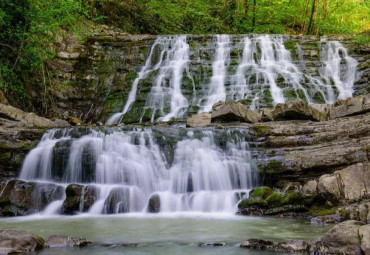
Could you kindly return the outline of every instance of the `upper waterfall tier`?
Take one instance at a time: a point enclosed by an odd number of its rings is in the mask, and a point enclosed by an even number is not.
[[[300,40],[292,39],[288,36],[272,35],[249,35],[245,36],[217,35],[200,41],[183,35],[162,37],[157,38],[151,47],[144,65],[137,74],[131,85],[123,110],[111,116],[107,123],[112,124],[122,122],[167,121],[173,118],[181,118],[197,112],[210,111],[213,104],[221,100],[233,99],[241,101],[253,109],[266,106],[271,106],[293,99],[302,99],[309,103],[332,103],[337,99],[344,99],[352,96],[354,83],[357,77],[356,72],[357,61],[348,55],[347,49],[337,41],[330,41],[323,39],[319,42],[320,51],[302,49]]]
[[[257,185],[258,177],[251,164],[251,159],[245,131],[241,130],[189,130],[174,128],[155,128],[143,130],[131,129],[104,129],[98,130],[81,128],[81,129],[52,130],[46,133],[36,148],[29,153],[24,161],[20,179],[45,183],[53,183],[64,188],[69,184],[79,184],[94,190],[94,202],[88,212],[95,213],[140,212],[147,211],[151,199],[157,199],[160,203],[160,211],[165,212],[183,211],[234,212],[238,201],[248,190]],[[60,208],[64,204],[60,202],[49,205],[53,207],[47,209],[55,212],[55,205]],[[82,208],[81,212],[87,210]]]

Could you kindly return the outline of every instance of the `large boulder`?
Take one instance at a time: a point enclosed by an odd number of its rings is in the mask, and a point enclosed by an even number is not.
[[[9,105],[0,104],[0,117],[7,119],[23,122],[34,126],[41,127],[54,127],[56,126],[55,122],[52,121],[46,118],[40,117],[33,113],[27,113],[19,109]]]
[[[361,242],[361,249],[363,252],[363,254],[368,255],[370,254],[370,224],[362,226],[359,229],[359,235]]]
[[[320,177],[318,184],[318,189],[320,193],[329,194],[333,195],[338,199],[355,200],[359,200],[368,197],[369,195],[368,187],[370,187],[370,165],[365,163],[359,163],[335,172],[331,175],[324,175]]]
[[[221,101],[213,105],[212,110],[211,121],[213,122],[224,121],[239,121],[244,122],[255,123],[259,122],[262,118],[261,114],[255,111],[251,110],[244,105],[233,100],[228,100],[225,102]]]
[[[130,193],[129,189],[128,189],[124,187],[116,187],[118,188],[113,188],[110,192],[107,199],[106,200],[104,206],[104,213],[108,214],[125,213],[129,212],[130,208],[129,206]]]
[[[8,229],[4,230],[0,230],[0,254],[10,254],[27,251],[27,252],[34,251],[43,247],[44,241],[41,237],[37,236],[25,231],[21,230],[13,230]]]
[[[354,221],[350,220],[338,224],[333,227],[326,233],[311,243],[310,250],[311,253],[330,254],[339,254],[358,255],[362,255],[361,245],[361,241],[359,235],[359,228],[365,224],[358,221]]]
[[[273,120],[304,120],[323,121],[327,120],[327,115],[323,112],[318,111],[316,108],[312,107],[303,101],[301,100],[294,100],[292,101],[288,101],[287,103],[283,104],[277,104],[274,109],[270,114],[271,114]]]
[[[197,114],[192,116],[186,120],[186,126],[189,127],[199,127],[206,126],[211,124],[211,114],[209,113],[204,112],[204,113]]]
[[[7,182],[1,192],[0,199],[0,211],[1,215],[6,216],[17,216],[30,214],[41,211],[50,203],[56,200],[61,199],[63,195],[63,191],[62,187],[51,183],[42,183],[26,182],[18,180],[12,180]]]
[[[359,96],[354,98],[351,98],[343,102],[336,102],[335,107],[330,108],[330,114],[329,112],[330,119],[340,118],[350,116],[361,114],[365,113],[370,111],[370,94],[366,94],[368,95]]]
[[[307,252],[309,249],[309,243],[305,242],[307,241],[299,240],[295,240],[289,239],[278,243],[275,247],[276,250],[281,251],[300,252]]]
[[[88,244],[92,242],[89,241],[85,238],[75,237],[71,237],[63,235],[51,235],[44,244],[44,247],[47,248],[57,248],[76,247],[80,247],[88,245]]]

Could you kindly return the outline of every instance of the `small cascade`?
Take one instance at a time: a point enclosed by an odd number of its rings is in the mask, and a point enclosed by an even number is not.
[[[217,35],[217,41],[215,57],[212,63],[212,75],[207,95],[205,99],[205,106],[201,107],[199,112],[207,112],[211,111],[213,104],[214,104],[220,101],[224,101],[226,98],[225,82],[226,70],[229,61],[230,47],[230,37],[227,35]]]
[[[230,130],[192,130],[188,131],[180,128],[154,128],[142,130],[132,129],[97,129],[79,129],[53,130],[46,133],[39,145],[28,154],[27,158],[35,160],[33,165],[26,165],[26,159],[20,175],[25,181],[41,183],[50,183],[68,190],[69,184],[74,184],[74,189],[79,189],[78,202],[75,210],[92,214],[108,214],[151,211],[153,197],[158,197],[160,205],[160,212],[196,211],[201,212],[235,212],[237,203],[242,198],[257,184],[258,178],[251,162],[251,157],[245,131],[236,129]],[[63,201],[66,197],[59,197],[50,202],[44,211],[44,216],[62,212]],[[40,157],[40,150],[44,151],[45,157]],[[66,162],[60,165],[60,160]]]
[[[334,85],[338,92],[337,99],[345,99],[352,96],[353,90],[353,85],[355,81],[356,73],[356,69],[358,62],[353,58],[349,56],[347,50],[340,42],[336,41],[328,41],[322,53],[322,60],[325,64],[325,68],[321,75],[322,75],[326,82],[328,90],[327,92],[330,103],[334,103],[336,99],[335,95],[333,91],[332,85]]]
[[[159,37],[153,44],[146,61],[133,83],[123,111],[115,114],[108,120],[108,124],[123,122],[131,123],[136,122],[146,122],[167,121],[174,118],[185,118],[193,114],[211,110],[212,105],[220,101],[231,99],[237,100],[253,109],[261,107],[271,107],[279,103],[283,103],[289,100],[301,99],[309,103],[332,103],[337,99],[344,99],[352,96],[356,75],[357,60],[349,56],[347,49],[340,42],[324,40],[317,42],[317,46],[282,35],[217,35],[208,37],[176,36]]]
[[[157,115],[161,116],[158,121],[167,121],[172,118],[182,116],[188,106],[188,102],[182,93],[181,88],[181,83],[184,72],[189,76],[188,68],[189,60],[189,46],[186,41],[186,36],[179,36],[168,40],[168,48],[165,54],[161,54],[159,65],[159,71],[154,83],[155,83],[147,97],[146,104],[145,104],[141,119],[145,114],[149,114],[151,122],[154,122],[155,116]]]

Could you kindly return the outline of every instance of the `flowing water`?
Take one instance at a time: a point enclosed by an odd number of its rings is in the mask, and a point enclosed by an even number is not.
[[[266,106],[271,106],[295,99],[301,99],[309,103],[332,103],[337,99],[344,99],[352,96],[354,83],[357,77],[356,73],[357,61],[349,55],[347,49],[340,42],[323,39],[315,44],[317,51],[312,49],[312,45],[308,46],[298,40],[283,35],[247,35],[243,36],[227,35],[218,35],[198,39],[182,35],[160,37],[153,43],[144,66],[141,69],[133,83],[122,112],[113,114],[107,123],[114,124],[125,120],[126,115],[130,117],[130,121],[143,122],[167,121],[174,118],[182,118],[198,112],[210,111],[214,103],[229,99],[239,100],[253,109]],[[147,94],[146,98],[137,99],[136,94],[141,90]]]
[[[86,189],[92,191],[93,203],[87,207],[81,202],[80,211],[90,214],[104,214],[136,212],[146,212],[152,209],[147,207],[151,202],[157,204],[161,213],[170,212],[196,212],[235,213],[237,209],[237,202],[248,195],[249,190],[258,184],[258,177],[252,162],[248,143],[246,140],[248,135],[247,131],[235,129],[227,130],[168,128],[153,127],[144,129],[139,128],[123,129],[116,128],[94,129],[84,128],[76,129],[52,130],[46,133],[37,147],[26,156],[20,176],[22,180],[35,182],[39,185],[46,183],[55,185],[55,190],[65,189],[70,184],[78,184],[81,189],[81,201],[85,201],[86,194],[90,194]],[[66,197],[55,196],[54,200],[49,201],[49,206],[45,209],[44,214],[56,214],[62,212],[62,202]]]

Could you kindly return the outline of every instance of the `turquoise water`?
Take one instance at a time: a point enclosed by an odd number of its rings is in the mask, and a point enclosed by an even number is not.
[[[113,216],[81,216],[46,218],[40,216],[0,219],[0,228],[23,229],[39,235],[46,239],[53,234],[61,234],[73,236],[86,237],[95,244],[85,248],[53,249],[46,249],[36,254],[126,254],[133,255],[156,254],[211,254],[215,255],[222,254],[272,254],[271,252],[240,249],[239,244],[243,241],[250,238],[258,238],[270,240],[276,242],[287,239],[297,239],[310,240],[315,238],[327,231],[329,227],[320,225],[311,225],[302,220],[279,218],[251,217],[216,214],[176,214],[172,213],[149,216],[142,214],[124,214]],[[207,246],[199,246],[200,243],[213,243],[221,242],[226,245],[221,247]],[[274,252],[274,254],[284,254]]]

